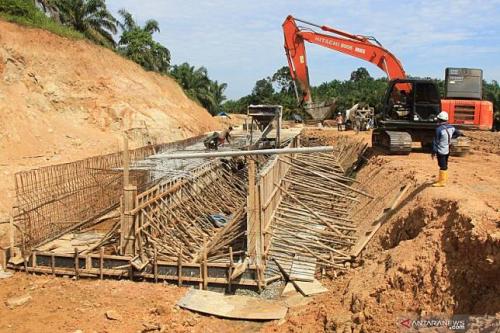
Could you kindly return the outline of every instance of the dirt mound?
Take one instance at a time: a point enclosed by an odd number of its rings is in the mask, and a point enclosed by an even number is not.
[[[382,249],[377,246],[372,247],[362,265],[347,275],[333,282],[324,281],[332,292],[318,297],[309,308],[298,311],[291,316],[290,320],[280,331],[370,332],[395,331],[402,329],[401,321],[407,318],[415,319],[420,316],[441,314],[447,318],[454,314],[489,315],[494,316],[500,309],[499,295],[500,291],[496,282],[500,269],[498,248],[499,240],[485,234],[479,234],[475,228],[473,220],[458,209],[456,202],[428,200],[418,197],[413,205],[409,206],[381,233],[378,245],[382,245]],[[289,327],[299,325],[297,330]],[[415,209],[419,210],[418,214],[413,213]]]
[[[139,66],[109,50],[82,40],[78,41],[63,38],[42,30],[26,28],[0,20],[0,173],[4,178],[0,185],[0,192],[8,188],[7,195],[11,199],[0,202],[0,213],[8,209],[12,200],[12,178],[15,171],[47,164],[54,164],[119,150],[122,130],[127,130],[132,147],[141,146],[151,142],[167,142],[199,134],[216,129],[219,124],[205,110],[188,98],[174,80],[168,77],[145,71]]]
[[[474,228],[474,220],[459,208],[456,201],[428,199],[423,195],[417,197],[415,201],[396,217],[393,223],[381,230],[378,241],[381,248],[375,246],[370,254],[374,260],[367,259],[364,266],[357,271],[347,285],[348,292],[343,296],[342,301],[355,315],[361,313],[367,320],[365,324],[369,331],[388,328],[386,323],[393,321],[392,327],[396,329],[398,315],[401,319],[407,316],[423,316],[431,314],[455,314],[494,315],[500,308],[499,298],[500,290],[495,282],[500,266],[499,237],[493,238],[488,234]]]
[[[226,116],[216,116],[215,118],[226,127],[230,126],[235,128],[241,126],[247,122],[247,118],[246,114],[229,114]]]
[[[500,132],[473,131],[465,131],[465,136],[471,138],[472,152],[483,152],[495,154],[500,156]]]

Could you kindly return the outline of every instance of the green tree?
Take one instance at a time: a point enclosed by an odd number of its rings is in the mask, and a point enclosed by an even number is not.
[[[350,80],[355,82],[368,79],[372,77],[370,75],[366,68],[362,67],[359,67],[359,68],[351,73],[351,74]]]
[[[279,92],[282,93],[294,93],[294,83],[292,78],[290,74],[290,71],[288,66],[283,66],[274,73],[271,78],[271,82],[277,86]]]
[[[0,12],[11,15],[15,16],[24,17],[28,17],[33,16],[36,11],[36,8],[33,3],[23,1],[15,0],[2,0],[0,3]]]
[[[272,98],[275,93],[271,80],[268,78],[266,79],[262,79],[257,81],[252,91],[252,103],[257,104],[272,104]]]
[[[46,2],[56,6],[58,10],[60,19],[62,23],[73,28],[82,33],[88,38],[99,44],[115,47],[115,43],[113,36],[117,31],[117,21],[107,9],[106,5],[104,0],[54,0],[54,2]]]
[[[492,102],[494,110],[494,119],[493,130],[500,130],[500,87],[497,80],[492,80],[491,83],[483,82],[483,99],[487,100]]]
[[[212,97],[212,102],[211,109],[213,110],[208,110],[213,114],[215,114],[221,111],[221,107],[222,103],[226,100],[226,95],[225,97],[224,93],[227,88],[227,83],[223,83],[219,84],[217,80],[215,81],[211,81],[210,83],[209,90],[210,94]]]
[[[227,110],[222,107],[222,104],[226,99],[224,92],[227,87],[227,83],[220,83],[217,81],[210,80],[207,69],[204,67],[195,68],[187,63],[173,66],[170,75],[172,75],[190,97],[201,104],[204,107],[212,114],[214,115],[221,110]]]
[[[122,18],[122,22],[118,23],[122,31],[118,46],[119,52],[126,56],[126,57],[139,64],[145,69],[162,73],[167,73],[170,66],[170,53],[168,49],[153,39],[153,33],[160,31],[158,22],[155,20],[148,20],[143,27],[139,26],[135,21],[130,13],[123,9],[118,12]]]
[[[210,82],[207,71],[205,67],[196,68],[192,66],[185,62],[180,65],[174,65],[171,70],[170,73],[183,88],[186,93],[191,97],[199,101],[206,98],[203,95],[209,94],[208,93]]]
[[[38,6],[45,13],[54,19],[58,22],[61,22],[59,9],[53,0],[33,0],[33,3]]]
[[[375,106],[380,105],[383,96],[387,86],[387,79],[373,79],[364,68],[359,68],[351,73],[351,80],[346,81],[334,80],[311,87],[312,95],[316,103],[332,100],[336,101],[337,110],[344,110],[359,102]],[[257,81],[250,95],[243,97],[236,101],[227,101],[224,105],[224,110],[231,112],[246,112],[247,105],[253,103],[279,104],[283,106],[284,110],[284,117],[289,118],[295,113],[306,115],[299,107],[294,91],[293,83],[289,73],[288,67],[282,67],[275,72],[271,78],[264,79]],[[277,87],[277,92],[273,87],[273,85]]]

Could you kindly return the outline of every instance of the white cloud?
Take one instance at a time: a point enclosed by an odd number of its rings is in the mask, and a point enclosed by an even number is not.
[[[498,78],[499,71],[496,62],[500,49],[500,30],[497,25],[500,18],[500,0],[487,1],[455,0],[438,1],[432,0],[410,1],[334,1],[330,0],[304,1],[277,0],[273,1],[213,0],[206,1],[178,0],[151,0],[139,2],[135,0],[107,0],[108,6],[114,11],[126,7],[140,22],[153,17],[159,21],[162,32],[155,37],[170,49],[175,63],[188,62],[196,66],[205,65],[214,79],[230,84],[227,93],[232,99],[248,94],[257,80],[270,75],[277,69],[286,64],[283,48],[281,24],[287,15],[291,14],[315,23],[328,25],[357,34],[374,35],[403,62],[408,73],[417,75],[441,77],[448,66],[462,66],[483,67],[486,78]],[[336,78],[345,79],[355,67],[364,66],[373,74],[379,76],[384,74],[369,64],[310,44],[307,48],[311,79],[314,84]]]

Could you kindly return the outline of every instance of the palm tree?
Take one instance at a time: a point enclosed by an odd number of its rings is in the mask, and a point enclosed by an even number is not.
[[[218,112],[221,107],[222,103],[226,100],[226,95],[225,97],[224,92],[227,87],[227,83],[223,83],[219,84],[217,80],[216,81],[212,81],[210,84],[209,90],[212,97],[212,110],[209,109],[210,113],[215,114]]]
[[[63,24],[70,26],[86,35],[90,39],[98,43],[105,45],[115,46],[115,42],[113,36],[117,31],[117,21],[107,9],[106,5],[104,0],[54,0],[54,4],[59,10],[61,20]]]
[[[52,0],[33,0],[33,3],[40,8],[43,12],[51,17],[55,20],[60,23],[60,21],[61,23],[59,10]]]
[[[140,27],[135,21],[132,15],[122,8],[119,13],[122,18],[122,22],[117,23],[123,31],[119,41],[119,51],[128,58],[139,64],[148,70],[164,73],[168,71],[170,64],[170,51],[162,45],[154,41],[152,35],[156,32],[160,31],[158,22],[155,20],[147,20],[144,27]]]
[[[224,91],[227,87],[226,83],[219,84],[217,81],[212,81],[209,79],[207,69],[203,66],[196,69],[195,67],[190,65],[187,63],[182,63],[184,64],[174,66],[170,73],[177,81],[188,95],[189,96],[200,103],[204,107],[212,114],[215,114],[219,109],[222,102],[227,98],[224,95]]]
[[[174,66],[170,74],[176,79],[186,92],[189,95],[195,99],[199,100],[206,99],[206,95],[208,94],[209,90],[210,81],[208,77],[207,71],[205,67],[200,67],[196,70],[194,66],[191,66],[187,63],[182,63],[184,64]]]

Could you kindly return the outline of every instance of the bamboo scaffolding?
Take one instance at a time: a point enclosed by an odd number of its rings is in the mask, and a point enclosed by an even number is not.
[[[206,256],[206,262],[219,261],[225,259],[229,260],[229,246],[234,249],[233,254],[243,254],[244,244],[241,240],[245,235],[244,228],[245,179],[246,175],[228,170],[218,162],[212,162],[218,164],[218,168],[210,168],[210,172],[203,172],[194,177],[180,180],[173,191],[166,190],[149,199],[136,209],[139,221],[143,215],[147,221],[137,231],[142,234],[145,241],[146,253],[152,253],[150,244],[158,247],[157,255],[159,260],[176,260],[180,257],[185,262],[202,262]],[[222,228],[218,228],[209,220],[209,216],[216,213],[233,214],[231,221]],[[158,246],[158,244],[171,244],[174,246]]]
[[[281,162],[290,167],[281,184],[275,181],[274,188],[278,190],[282,197],[276,209],[272,222],[266,232],[269,236],[270,242],[265,254],[266,258],[275,258],[280,262],[282,270],[289,271],[296,255],[315,258],[318,265],[338,269],[345,269],[343,263],[350,260],[350,250],[357,240],[356,233],[357,229],[350,217],[351,211],[361,196],[371,197],[371,195],[350,185],[357,182],[344,174],[344,170],[350,167],[348,163],[357,159],[359,154],[363,149],[363,145],[357,143],[351,148],[347,141],[342,141],[332,154],[319,153],[284,157],[279,158]],[[273,261],[268,261],[267,275],[272,276],[280,271]]]

